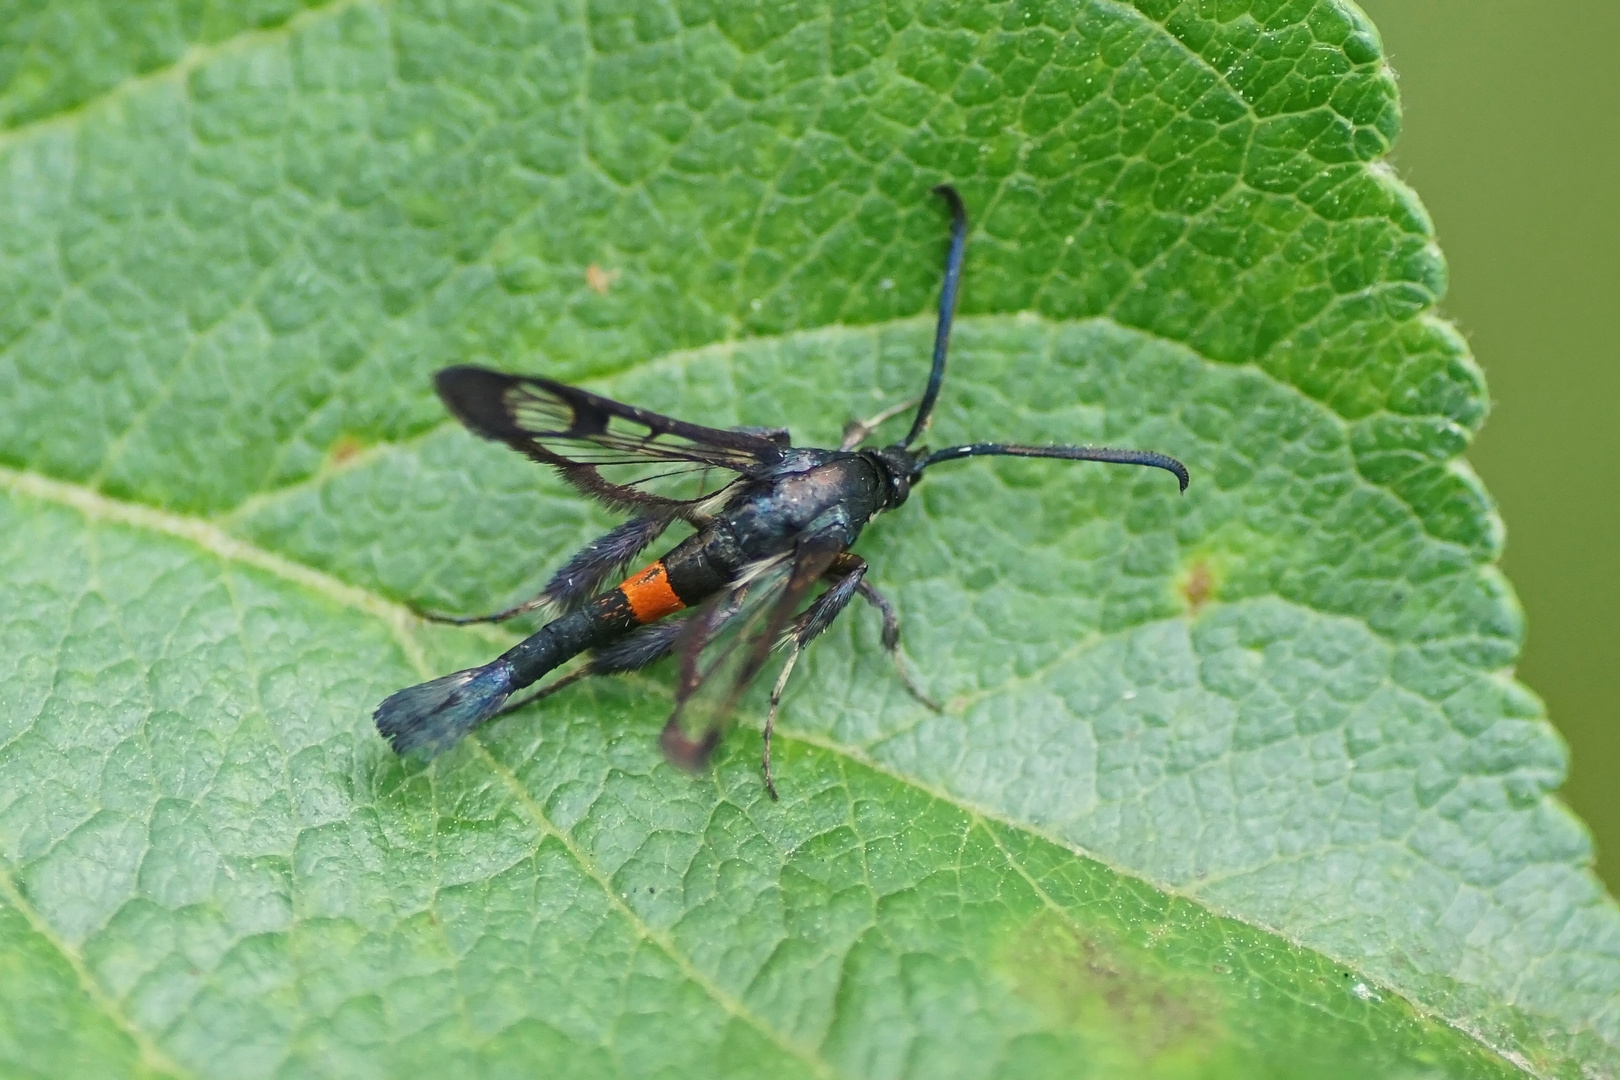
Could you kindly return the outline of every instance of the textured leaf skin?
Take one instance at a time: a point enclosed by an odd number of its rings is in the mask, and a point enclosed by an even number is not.
[[[1422,208],[1379,162],[1398,129],[1398,103],[1372,27],[1339,2],[940,5],[534,4],[118,5],[19,6],[0,35],[0,566],[0,1068],[12,1075],[1155,1076],[1615,1075],[1620,1069],[1620,917],[1587,868],[1590,842],[1555,798],[1564,750],[1510,669],[1523,633],[1489,499],[1458,456],[1485,415],[1486,389],[1459,336],[1431,313],[1446,273]],[[783,716],[781,805],[762,798],[751,732],[733,735],[712,778],[694,782],[661,764],[653,737],[670,700],[660,673],[576,691],[501,724],[427,770],[397,761],[369,728],[369,708],[398,686],[486,658],[509,636],[425,629],[400,602],[473,610],[520,596],[605,521],[527,464],[446,424],[427,375],[453,361],[540,370],[706,423],[786,423],[810,443],[920,387],[943,232],[930,184],[957,182],[976,217],[952,374],[931,436],[1144,444],[1185,458],[1195,485],[1178,500],[1165,477],[1026,461],[944,466],[861,541],[944,714],[920,711],[875,655],[876,628],[859,612],[813,650]]]

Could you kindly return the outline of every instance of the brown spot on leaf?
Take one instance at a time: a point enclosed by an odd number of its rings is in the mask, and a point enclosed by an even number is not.
[[[1221,1040],[1218,997],[1208,986],[1165,970],[1160,958],[1143,951],[1110,947],[1051,911],[1038,915],[1018,931],[1001,955],[1002,967],[1011,979],[1016,993],[1042,1010],[1060,1025],[1113,1033],[1119,1046],[1144,1063],[1165,1054],[1191,1053],[1194,1057]]]
[[[1189,613],[1196,617],[1208,602],[1214,597],[1215,589],[1214,577],[1208,562],[1200,558],[1186,574],[1180,585],[1180,591]]]
[[[586,284],[590,289],[600,295],[606,295],[621,274],[618,270],[605,270],[597,264],[593,263],[587,267],[585,274]]]
[[[333,467],[340,467],[346,464],[361,453],[365,448],[364,444],[356,438],[350,435],[342,435],[333,445],[329,453],[329,459]]]

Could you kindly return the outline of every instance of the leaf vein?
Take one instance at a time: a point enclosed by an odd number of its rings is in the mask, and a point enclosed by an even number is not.
[[[143,1063],[151,1070],[179,1078],[192,1076],[167,1055],[146,1032],[125,1014],[119,1002],[105,991],[80,955],[61,939],[28,900],[7,869],[0,868],[0,898],[23,916],[32,930],[68,964],[85,996],[121,1031],[133,1042]]]
[[[64,110],[18,126],[0,133],[0,153],[42,131],[75,127],[92,113],[149,87],[182,79],[213,60],[259,45],[283,40],[309,25],[338,15],[351,8],[366,4],[382,7],[390,5],[393,0],[329,0],[324,4],[306,9],[275,28],[249,30],[211,44],[190,46],[172,63],[119,83]]]
[[[579,867],[600,889],[610,905],[642,939],[655,945],[673,961],[687,979],[702,990],[729,1015],[751,1026],[780,1050],[805,1063],[816,1076],[830,1078],[839,1075],[812,1049],[801,1046],[770,1025],[703,972],[679,949],[668,935],[658,932],[629,907],[615,890],[611,882],[569,835],[554,824],[515,775],[499,760],[475,734],[468,738],[488,767],[504,784],[514,800],[544,836],[557,840]]]

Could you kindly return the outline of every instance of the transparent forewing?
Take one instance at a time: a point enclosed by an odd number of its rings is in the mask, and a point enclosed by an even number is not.
[[[678,763],[699,766],[725,728],[739,699],[768,662],[770,653],[837,555],[838,545],[812,542],[794,553],[753,565],[730,589],[692,617],[679,647],[680,674],[676,692],[676,707],[664,734],[664,748]]]
[[[438,373],[437,388],[450,411],[473,432],[505,443],[539,461],[556,466],[581,489],[608,502],[629,505],[685,505],[700,501],[741,474],[747,475],[782,461],[783,447],[771,438],[745,431],[730,431],[691,424],[545,379],[511,375],[474,367],[453,367]]]
[[[661,743],[671,759],[688,768],[701,768],[723,731],[732,709],[752,678],[745,670],[751,657],[762,648],[768,652],[772,643],[767,637],[771,614],[779,604],[792,574],[792,558],[786,555],[750,566],[738,582],[708,602],[691,617],[676,649],[679,661],[675,708],[666,726]]]

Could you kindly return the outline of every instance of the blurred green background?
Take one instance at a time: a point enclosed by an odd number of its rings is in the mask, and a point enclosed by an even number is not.
[[[1488,376],[1494,409],[1469,458],[1498,501],[1509,531],[1504,565],[1529,615],[1529,638],[1518,675],[1541,695],[1572,749],[1572,771],[1563,795],[1592,828],[1599,850],[1598,869],[1613,892],[1620,893],[1620,677],[1614,628],[1620,619],[1620,511],[1615,472],[1620,450],[1620,332],[1615,325],[1620,274],[1620,64],[1620,3],[1603,0],[1364,0],[1400,80],[1406,122],[1392,162],[1428,206],[1450,266],[1451,288],[1442,310],[1463,328]]]

